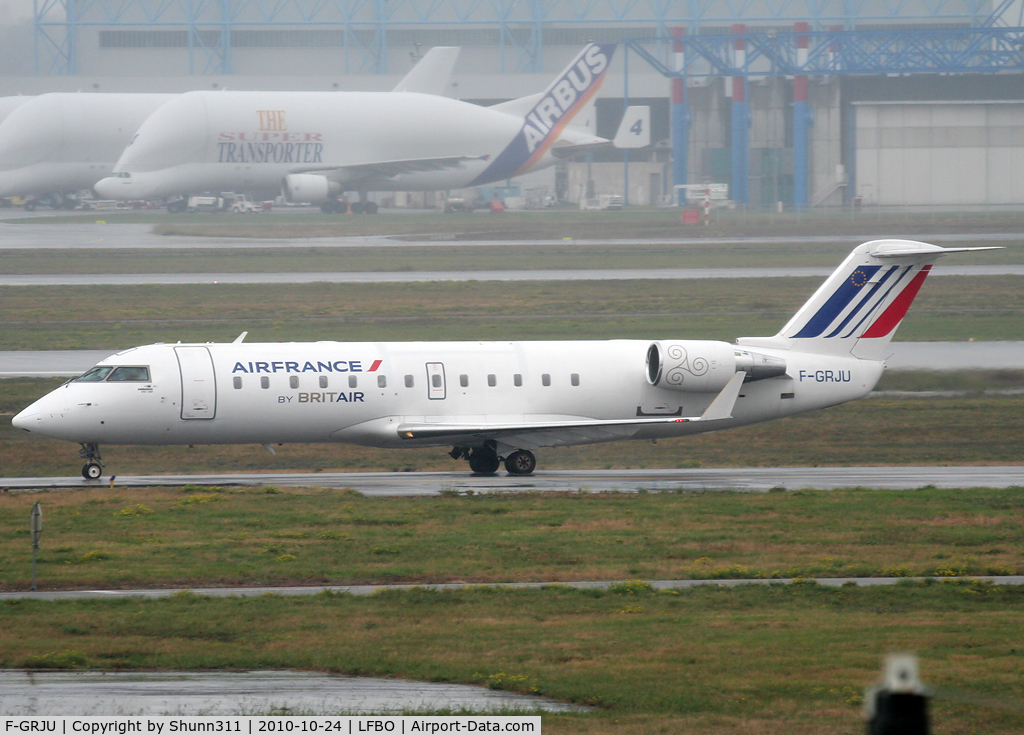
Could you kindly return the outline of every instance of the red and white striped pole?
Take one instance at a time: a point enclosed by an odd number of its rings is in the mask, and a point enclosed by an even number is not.
[[[808,144],[810,119],[808,104],[808,78],[806,74],[797,74],[794,79],[793,94],[793,124],[794,204],[798,209],[805,208],[808,204],[809,162],[809,148]],[[799,70],[804,72],[808,60],[809,26],[808,22],[797,22],[795,26],[797,49],[796,61]]]

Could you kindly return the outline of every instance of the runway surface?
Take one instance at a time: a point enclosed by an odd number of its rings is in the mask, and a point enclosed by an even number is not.
[[[534,697],[475,686],[285,671],[225,672],[51,672],[0,670],[0,716],[125,716],[134,715],[215,716],[295,713],[325,715],[399,714],[409,712],[425,713],[446,710],[481,712],[509,710],[560,712],[582,711],[586,708]]]
[[[720,491],[765,492],[777,489],[813,489],[828,490],[852,487],[879,489],[908,490],[930,485],[945,488],[993,487],[998,488],[1024,486],[1024,466],[833,467],[819,468],[799,467],[623,470],[556,470],[538,471],[527,477],[505,475],[479,476],[467,472],[425,472],[281,473],[182,475],[115,475],[114,485],[129,487],[200,485],[223,486],[279,486],[352,488],[368,496],[426,496],[447,493],[591,492],[686,491]],[[76,489],[110,486],[110,476],[97,481],[84,480],[79,476],[37,478],[0,477],[0,489],[12,490],[53,489]]]
[[[486,281],[491,282],[647,280],[675,280],[800,277],[826,277],[834,271],[833,267],[807,267],[803,268],[718,268],[604,269],[435,271],[218,273],[80,274],[46,274],[0,275],[0,286],[63,286],[198,285],[306,284],[313,283],[397,283]],[[979,276],[1024,275],[1024,264],[948,266],[938,267],[931,272],[933,277],[952,276]]]
[[[889,368],[896,370],[959,370],[982,369],[1021,369],[1024,365],[1024,341],[1002,341],[998,342],[895,342],[891,344],[893,354],[887,361]],[[115,350],[83,350],[79,351],[0,351],[0,378],[29,377],[70,377],[80,375],[101,360],[113,354]]]
[[[41,217],[34,217],[31,222],[27,217],[18,223],[0,222],[0,250],[35,249],[229,249],[297,248],[442,246],[447,247],[507,247],[512,244],[529,245],[575,244],[579,246],[636,243],[639,239],[594,240],[590,239],[568,240],[521,240],[455,239],[456,235],[425,233],[419,235],[260,239],[249,238],[170,236],[153,234],[151,224],[65,224],[40,222]],[[685,237],[641,240],[646,244],[755,244],[828,243],[845,242],[856,244],[878,238],[877,235],[826,235],[817,236],[777,236],[717,238]],[[1024,233],[994,233],[990,234],[935,234],[915,235],[912,239],[934,243],[1013,242],[1024,240]],[[223,218],[210,218],[210,224],[229,223],[234,220]],[[95,220],[103,221],[103,213],[95,212]],[[247,225],[255,221],[244,217],[240,222]]]

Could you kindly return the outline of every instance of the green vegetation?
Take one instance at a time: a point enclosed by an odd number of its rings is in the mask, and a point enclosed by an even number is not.
[[[864,686],[877,680],[882,656],[891,651],[915,650],[921,658],[923,680],[940,691],[931,711],[936,733],[1019,732],[1023,727],[1020,633],[1024,589],[962,582],[908,583],[892,588],[824,588],[814,585],[696,589],[659,594],[635,584],[623,591],[573,590],[555,585],[541,590],[470,589],[457,592],[404,591],[360,597],[324,593],[310,598],[275,597],[211,599],[185,593],[164,600],[0,601],[0,666],[37,668],[160,669],[299,669],[475,684],[594,706],[592,713],[543,716],[544,732],[634,735],[674,732],[707,734],[729,732],[797,734],[861,731],[860,712]]]
[[[582,245],[559,240],[541,245],[504,244],[500,246],[399,245],[382,241],[378,247],[338,247],[313,240],[303,247],[94,250],[34,249],[6,251],[4,258],[6,274],[180,273],[379,272],[582,269],[809,267],[836,267],[853,247],[852,242],[818,243],[728,243],[688,244],[631,242]],[[970,245],[1001,244],[1007,248],[973,257],[972,264],[994,265],[1024,262],[1024,247],[1019,243],[977,241]]]
[[[733,340],[738,336],[773,335],[820,284],[820,278],[778,278],[665,281],[491,282],[380,284],[348,284],[144,286],[22,287],[0,288],[0,310],[5,315],[2,349],[119,349],[159,341],[231,341],[242,331],[249,331],[249,341],[294,341],[332,339],[343,341],[466,339],[582,339],[666,337]],[[901,340],[1024,340],[1024,295],[1017,277],[934,277],[925,286],[897,334]]]
[[[0,494],[0,577],[7,589],[26,589],[31,579],[27,521],[33,501],[42,502],[46,519],[45,541],[39,555],[39,580],[43,588],[78,588],[322,584],[556,581],[599,579],[694,579],[865,576],[950,576],[1024,574],[1024,503],[1020,488],[899,492],[854,490],[777,493],[503,494],[406,498],[366,498],[351,490],[271,488],[224,489],[188,486],[181,488],[96,487],[73,492]]]

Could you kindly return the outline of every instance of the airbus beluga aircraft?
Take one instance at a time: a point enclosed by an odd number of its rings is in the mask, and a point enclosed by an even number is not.
[[[553,164],[558,158],[611,142],[571,123],[590,102],[606,76],[616,44],[591,44],[541,93],[487,108],[442,96],[405,92],[187,92],[146,119],[119,159],[112,175],[93,186],[101,197],[115,199],[149,199],[224,190],[285,193],[292,202],[320,203],[325,212],[338,211],[338,196],[345,192],[439,190],[476,186],[502,180]]]
[[[905,240],[876,240],[857,247],[776,336],[727,342],[677,339],[588,341],[347,343],[243,343],[244,335],[231,344],[156,344],[120,351],[14,416],[13,426],[47,437],[80,443],[86,479],[102,476],[100,444],[166,445],[259,443],[263,444],[343,442],[379,447],[452,446],[451,457],[467,459],[473,473],[492,474],[503,464],[512,475],[530,474],[536,466],[534,451],[542,447],[683,436],[746,425],[843,403],[868,395],[881,376],[890,341],[936,259],[949,253],[992,248],[947,248]]]

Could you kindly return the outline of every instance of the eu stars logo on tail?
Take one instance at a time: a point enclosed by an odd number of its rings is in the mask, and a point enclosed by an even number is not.
[[[529,170],[545,155],[576,114],[588,104],[603,83],[615,50],[615,44],[590,44],[563,70],[539,97],[539,102],[525,115],[522,129],[511,142],[470,186],[511,178]]]

